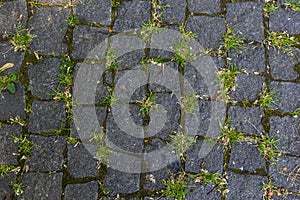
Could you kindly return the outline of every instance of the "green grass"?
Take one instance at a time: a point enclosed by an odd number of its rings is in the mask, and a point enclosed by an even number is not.
[[[20,22],[16,27],[15,25],[15,33],[12,37],[10,41],[10,42],[13,46],[14,47],[14,51],[26,51],[30,45],[32,41],[35,36],[31,35],[29,30],[27,29],[22,29],[22,26]]]
[[[118,68],[118,63],[116,61],[116,56],[117,52],[115,49],[114,51],[112,47],[109,47],[109,50],[108,48],[105,54],[105,56],[106,66],[105,64],[106,69],[115,70]]]
[[[177,199],[178,200],[183,200],[185,199],[185,195],[190,193],[186,190],[187,183],[187,178],[186,178],[184,173],[180,174],[176,177],[170,177],[172,178],[163,182],[163,183],[165,186],[167,188],[162,191],[162,196],[164,196]]]
[[[118,100],[114,92],[114,88],[110,86],[107,86],[108,96],[105,97],[103,103],[103,104],[107,106],[112,105],[112,104],[117,102]]]
[[[271,104],[271,103],[275,103],[276,102],[272,99],[275,97],[275,93],[272,93],[268,92],[268,88],[266,87],[265,87],[262,92],[259,96],[259,99],[253,103],[256,104],[262,107],[269,108]]]
[[[265,44],[266,43],[271,46],[276,47],[280,50],[284,50],[283,51],[288,53],[292,55],[292,51],[289,49],[292,47],[300,44],[298,38],[294,37],[295,36],[291,36],[286,32],[269,32],[268,35],[267,39],[265,40]]]
[[[22,183],[18,183],[14,182],[10,184],[10,185],[14,191],[16,196],[19,196],[25,191],[23,190],[24,186]]]
[[[2,91],[6,89],[9,93],[14,94],[16,92],[16,88],[15,84],[17,81],[17,75],[15,73],[11,73],[8,75],[2,75],[1,71],[0,74],[0,95]]]
[[[15,166],[8,165],[0,164],[0,178],[2,178],[5,174],[13,172],[16,168]]]
[[[284,5],[288,8],[292,9],[292,10],[300,12],[300,2],[295,1],[291,0],[285,0],[284,3]]]
[[[105,145],[105,135],[106,134],[102,133],[93,132],[92,134],[93,136],[91,140],[90,140],[93,144],[97,145],[97,148],[95,152],[95,156],[98,160],[101,164],[102,163],[106,162],[108,158],[112,151],[109,147]]]
[[[276,1],[272,0],[266,1],[268,0],[265,0],[265,4],[263,8],[264,10],[268,15],[272,13],[277,12],[279,7],[277,6],[276,5]]]
[[[190,114],[194,112],[196,107],[198,104],[198,100],[199,96],[195,94],[187,94],[183,96],[181,102],[181,107],[184,113],[189,114]]]
[[[195,175],[192,175],[193,181],[197,183],[198,182],[204,184],[208,184],[210,183],[216,185],[217,190],[221,193],[226,189],[227,182],[225,178],[224,178],[218,173],[210,173],[209,171],[205,170],[202,169],[200,173]]]
[[[196,141],[195,142],[195,137],[193,136],[188,135],[181,132],[172,132],[171,136],[170,134],[171,141],[169,143],[168,141],[168,146],[173,149],[176,153],[177,157],[182,159],[183,160],[184,160],[185,152],[194,145],[195,145]]]
[[[277,157],[281,156],[278,148],[278,141],[271,137],[261,136],[263,137],[258,140],[258,149],[261,154],[268,160],[272,162],[276,162]]]
[[[79,18],[77,17],[72,13],[68,18],[67,23],[67,25],[71,27],[75,27],[79,22]]]
[[[19,136],[13,135],[12,138],[15,143],[18,143],[18,152],[20,156],[22,156],[21,160],[22,159],[26,159],[31,155],[31,151],[34,146],[34,144],[26,137]]]
[[[175,62],[176,62],[181,66],[183,66],[185,61],[186,61],[190,62],[195,60],[197,58],[195,54],[190,48],[190,47],[187,42],[186,39],[184,39],[179,43],[174,45],[172,48],[173,49],[175,54],[174,57]]]
[[[243,133],[238,132],[232,127],[230,127],[230,122],[231,118],[229,117],[228,117],[225,122],[225,123],[221,128],[221,134],[219,138],[219,140],[223,142],[225,145],[230,143],[231,142],[239,142],[245,140],[245,137]]]
[[[141,107],[139,111],[142,115],[143,117],[148,116],[149,116],[150,112],[150,111],[152,108],[157,109],[157,103],[155,101],[157,97],[153,92],[149,91],[147,95],[147,97],[146,97],[141,101],[137,101],[137,104]]]
[[[245,38],[242,38],[235,35],[232,29],[228,27],[227,30],[227,32],[223,35],[223,39],[224,41],[223,45],[225,49],[225,51],[224,53],[233,49],[236,51],[240,51],[239,50],[244,43],[243,40],[245,40]]]

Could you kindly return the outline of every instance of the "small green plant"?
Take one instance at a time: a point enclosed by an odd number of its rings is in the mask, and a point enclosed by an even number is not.
[[[120,0],[112,0],[112,2],[111,3],[113,8],[118,8],[119,7],[121,3],[120,4]]]
[[[284,2],[284,6],[293,10],[296,11],[300,12],[300,3],[299,1],[291,0],[285,0]]]
[[[16,167],[14,166],[0,164],[0,178],[2,178],[4,174],[6,174],[12,172],[13,172]]]
[[[152,91],[149,91],[147,97],[146,97],[141,101],[137,101],[138,105],[141,107],[139,111],[142,115],[143,117],[148,116],[149,116],[149,115],[151,108],[157,109],[157,103],[155,101],[157,97],[156,96]]]
[[[77,17],[72,13],[68,18],[67,22],[68,26],[73,27],[75,27],[79,22],[79,18]]]
[[[29,30],[22,30],[22,26],[20,22],[16,27],[15,25],[15,33],[12,37],[10,41],[10,42],[14,47],[14,51],[19,51],[19,50],[23,51],[27,50],[32,41],[35,36],[31,35]]]
[[[190,38],[191,39],[196,37],[196,34],[195,34],[190,31],[186,31],[185,28],[186,30],[186,26],[183,24],[182,23],[179,27],[179,30],[182,35],[183,38]]]
[[[21,126],[25,126],[26,125],[26,121],[20,118],[20,116],[16,116],[15,118],[11,117],[10,118],[8,121],[10,124],[17,124]]]
[[[263,8],[264,10],[268,15],[272,13],[277,12],[279,7],[277,6],[276,5],[276,1],[274,0],[265,0],[264,8]]]
[[[75,137],[68,136],[67,139],[67,143],[73,146],[76,146],[74,145],[78,144],[78,139],[74,138]]]
[[[0,95],[2,91],[6,89],[9,93],[14,94],[16,91],[15,83],[17,82],[17,77],[15,73],[11,73],[8,75],[2,75],[0,71]]]
[[[114,51],[112,47],[109,47],[109,49],[107,49],[105,56],[106,65],[105,65],[107,69],[116,70],[118,66],[118,62],[116,62],[116,55],[117,51],[115,49]]]
[[[107,86],[108,96],[105,97],[103,103],[107,106],[111,105],[117,102],[118,100],[114,92],[114,88],[110,86]]]
[[[224,43],[223,44],[226,52],[227,51],[231,50],[233,49],[237,51],[238,51],[243,44],[245,43],[242,41],[246,39],[242,38],[241,38],[235,35],[232,29],[228,27],[227,30],[227,31],[223,36]]]
[[[290,114],[294,115],[300,115],[300,108],[297,109]]]
[[[97,148],[95,152],[95,156],[98,160],[101,163],[106,162],[108,158],[112,151],[111,150],[106,144],[105,146],[105,135],[106,134],[102,133],[93,132],[92,134],[93,136],[91,140],[90,140],[93,144],[97,145]]]
[[[269,32],[268,35],[268,37],[265,42],[269,44],[268,45],[276,47],[280,50],[282,49],[283,51],[288,53],[291,55],[292,55],[292,51],[290,49],[291,47],[299,44],[299,42],[298,38],[294,37],[295,36],[291,36],[286,32]]]
[[[13,135],[12,138],[15,143],[18,143],[18,152],[20,156],[22,156],[21,160],[22,159],[26,159],[30,156],[32,148],[34,147],[34,144],[26,137],[19,136]]]
[[[278,146],[278,141],[274,140],[275,139],[271,137],[269,138],[266,136],[262,135],[262,139],[261,137],[258,141],[258,149],[261,154],[268,160],[272,162],[275,162],[277,157],[281,156],[280,155],[280,153],[277,144]]]
[[[284,197],[283,196],[289,193],[288,190],[277,186],[273,185],[268,181],[269,182],[264,183],[262,189],[264,192],[263,199],[265,200],[269,200],[273,199],[273,195],[280,196]]]
[[[175,150],[177,156],[183,160],[184,160],[184,156],[186,151],[190,148],[196,143],[195,138],[196,137],[185,134],[181,132],[172,132],[172,133],[170,136],[171,140],[168,144],[168,146],[174,150]]]
[[[238,132],[232,127],[230,127],[230,123],[231,119],[232,118],[228,117],[225,122],[223,126],[221,128],[222,131],[220,136],[219,139],[219,140],[223,140],[223,143],[226,145],[230,143],[231,142],[239,142],[245,140],[245,137],[243,133]]]
[[[2,4],[4,3],[0,2],[0,8],[4,5]]]
[[[216,185],[217,190],[222,193],[226,188],[227,183],[226,179],[222,177],[219,173],[210,173],[209,171],[202,169],[200,173],[196,175],[191,175],[191,178],[192,176],[194,182],[196,183],[198,182],[204,184],[212,183],[212,184]]]
[[[194,61],[197,57],[194,52],[193,52],[188,44],[188,42],[185,38],[179,43],[174,45],[172,48],[174,50],[175,54],[173,59],[181,66],[183,67],[185,61],[190,61],[188,62]]]
[[[193,94],[186,94],[188,95],[184,95],[181,101],[181,107],[184,113],[189,114],[194,112],[196,107],[198,104],[199,95]]]
[[[73,84],[73,77],[74,69],[76,64],[74,60],[73,62],[69,57],[65,57],[61,59],[61,63],[60,70],[61,75],[59,79],[60,84],[67,86],[72,86]]]
[[[10,185],[14,191],[16,196],[20,196],[24,191],[23,192],[24,185],[22,183],[18,183],[14,182],[10,184]]]
[[[269,88],[265,87],[262,92],[259,96],[259,99],[253,103],[259,105],[263,107],[268,108],[270,107],[271,103],[275,103],[273,99],[274,95],[275,95],[274,93],[270,93],[269,94],[268,89]]]
[[[168,180],[163,182],[166,188],[166,189],[162,191],[162,196],[171,197],[169,198],[174,198],[177,200],[181,200],[185,199],[185,195],[189,194],[189,193],[186,188],[187,184],[187,178],[184,172],[175,177],[170,177],[172,178]]]

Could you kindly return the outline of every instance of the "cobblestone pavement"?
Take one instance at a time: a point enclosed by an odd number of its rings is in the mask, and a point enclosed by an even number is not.
[[[0,4],[0,67],[12,62],[14,66],[2,72],[0,82],[0,199],[48,199],[52,200],[61,199],[202,199],[227,200],[246,199],[300,199],[300,22],[300,1],[294,0],[260,1],[198,0],[46,0],[2,0]],[[221,74],[233,75],[233,86],[225,86],[226,110],[225,123],[218,138],[209,138],[199,132],[194,134],[195,143],[173,163],[157,171],[145,173],[129,173],[116,170],[100,162],[98,157],[90,153],[87,148],[92,138],[79,134],[72,117],[72,111],[75,107],[80,112],[87,113],[84,121],[86,132],[92,131],[93,116],[89,116],[91,107],[80,107],[72,100],[73,76],[90,51],[98,44],[123,31],[142,28],[143,23],[153,28],[162,27],[180,31],[184,34],[194,33],[198,42],[205,48],[216,64]],[[134,69],[132,67],[148,61],[157,64],[169,66],[183,74],[195,89],[197,94],[196,101],[200,108],[201,118],[200,126],[202,131],[207,131],[211,113],[212,98],[197,98],[204,95],[207,91],[201,77],[188,62],[182,63],[176,54],[146,48],[140,51],[135,51],[116,59],[99,80],[95,100],[97,119],[110,141],[119,148],[134,153],[150,152],[165,146],[172,140],[171,133],[180,131],[180,121],[183,107],[167,88],[159,85],[148,84],[138,89],[131,98],[130,110],[131,116],[136,124],[144,125],[149,123],[149,115],[141,113],[141,102],[149,97],[149,90],[155,94],[156,102],[166,108],[168,117],[164,127],[155,135],[148,138],[136,138],[125,133],[114,121],[111,111],[111,104],[113,97],[112,89],[125,72]],[[204,141],[217,140],[217,143],[205,158],[199,158],[198,153]],[[185,191],[185,195],[179,194]]]

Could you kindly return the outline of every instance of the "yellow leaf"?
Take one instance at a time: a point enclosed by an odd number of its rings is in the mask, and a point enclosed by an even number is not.
[[[7,63],[0,68],[0,73],[6,70],[7,69],[11,68],[15,65],[12,63]]]

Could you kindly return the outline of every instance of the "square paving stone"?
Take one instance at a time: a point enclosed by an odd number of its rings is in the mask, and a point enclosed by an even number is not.
[[[223,18],[217,17],[199,16],[196,16],[189,18],[187,25],[187,31],[191,31],[195,34],[197,35],[197,39],[201,46],[202,45],[205,49],[212,48],[217,48],[221,45],[222,41],[222,37],[225,32],[226,32],[225,19]]]
[[[47,133],[54,132],[54,130],[59,129],[62,127],[64,127],[66,114],[65,111],[65,103],[63,102],[51,102],[33,101],[32,106],[32,111],[29,116],[29,120],[28,131],[32,133],[42,133],[40,132]]]
[[[263,192],[262,188],[263,184],[267,181],[267,178],[262,176],[250,175],[236,174],[232,172],[228,172],[228,184],[227,189],[229,189],[229,193],[227,193],[227,199],[241,200],[248,199],[263,199]]]
[[[89,147],[88,144],[83,144],[81,143],[74,146],[68,145],[68,162],[67,167],[70,174],[72,176],[75,178],[94,177],[98,176],[97,164],[97,160],[94,157],[91,152],[87,151]]]
[[[115,31],[120,32],[128,30],[137,28],[141,28],[142,25],[147,23],[150,19],[150,15],[151,3],[150,1],[132,0],[134,1],[126,2],[122,2],[119,8],[118,9],[118,15],[114,24],[113,29]]]
[[[229,52],[229,56],[231,59],[231,63],[238,69],[244,70],[249,73],[258,72],[264,72],[265,70],[265,51],[263,46],[259,45],[247,45],[249,46],[244,46],[240,48],[237,50],[233,50]]]
[[[244,39],[251,40],[260,41],[264,40],[263,14],[263,3],[257,2],[242,2],[238,3],[230,3],[226,4],[227,8],[226,19],[229,24],[230,28],[232,28],[235,34],[239,37],[246,38]]]
[[[300,158],[294,157],[289,157],[285,156],[287,157],[280,157],[276,163],[272,163],[270,166],[270,170],[271,182],[273,185],[286,188],[292,191],[299,191],[300,189],[300,182],[298,177],[296,176],[299,176],[300,164]]]
[[[5,200],[10,200],[15,198],[13,198],[14,194],[14,190],[13,190],[10,185],[16,180],[15,174],[11,173],[7,173],[9,174],[6,174],[1,177],[0,178],[0,199]]]
[[[274,79],[287,80],[293,80],[298,79],[299,75],[296,70],[296,66],[299,65],[300,61],[300,50],[296,48],[290,48],[291,52],[295,55],[290,55],[288,54],[290,53],[281,51],[276,48],[271,48],[269,51],[270,68],[271,74]]]
[[[22,133],[22,127],[18,125],[4,125],[4,126],[0,128],[0,153],[1,151],[0,158],[0,164],[5,165],[18,165],[17,155],[18,153],[18,143],[15,143],[12,138],[14,136],[20,136]]]
[[[290,9],[286,10],[279,8],[278,11],[270,14],[269,27],[270,31],[287,31],[288,34],[300,34],[300,12],[295,11],[291,10]]]
[[[234,143],[232,144],[230,158],[228,167],[231,168],[249,171],[250,172],[257,172],[257,170],[262,170],[266,171],[266,162],[263,156],[259,152],[257,147],[252,144],[250,144],[246,142],[241,142],[239,143]]]
[[[29,29],[31,30],[31,34],[37,36],[33,40],[29,50],[37,51],[39,54],[48,55],[60,55],[64,54],[67,50],[67,45],[65,37],[66,32],[67,28],[67,20],[70,13],[70,9],[61,7],[33,7],[34,15],[30,19],[28,23]]]
[[[11,117],[14,118],[18,116],[22,119],[25,119],[26,115],[25,110],[25,97],[24,90],[23,86],[19,83],[16,83],[16,92],[13,94],[9,93],[7,90],[3,90],[0,95],[0,120],[7,120],[11,118]]]
[[[257,106],[253,107],[248,107],[230,106],[228,110],[228,116],[231,118],[230,125],[233,129],[234,127],[237,132],[242,132],[251,135],[260,135],[260,133],[264,131],[261,121],[264,116],[264,112],[263,108]]]
[[[75,0],[74,2],[73,0],[74,10],[74,15],[87,22],[94,22],[105,25],[109,25],[111,21],[111,1],[109,0]]]
[[[235,84],[236,82],[235,90],[230,93],[230,97],[234,100],[241,102],[244,100],[245,100],[253,102],[257,99],[259,98],[259,94],[262,92],[263,84],[265,80],[265,78],[264,77],[250,74],[240,74],[242,73],[238,74],[237,73],[236,80]]]
[[[194,184],[196,185],[190,185],[190,186],[192,189],[191,193],[186,195],[186,197],[184,197],[188,200],[197,200],[201,199],[212,200],[221,200],[221,193],[214,189],[215,185],[211,184],[207,184],[205,185],[198,183]],[[189,185],[188,186],[189,188]]]
[[[160,3],[160,5],[169,5],[169,7],[162,10],[161,11],[163,15],[163,21],[169,23],[180,24],[184,23],[185,17],[186,5],[186,1],[184,0],[162,0]]]
[[[21,183],[25,185],[24,189],[24,193],[17,199],[24,200],[30,199],[33,200],[39,200],[43,199],[56,200],[60,200],[61,198],[62,186],[62,179],[63,173],[52,174],[36,173],[25,173],[22,178]]]
[[[42,171],[40,172],[52,171],[61,170],[64,161],[64,157],[63,154],[66,147],[66,138],[61,136],[48,137],[40,136],[32,136],[31,135],[30,140],[34,144],[30,158],[30,160],[26,161],[26,163],[29,167],[30,172],[31,171]]]
[[[275,93],[275,97],[274,99],[275,103],[271,103],[271,108],[273,109],[277,109],[282,112],[292,112],[299,108],[300,106],[300,85],[299,83],[279,82],[275,81],[271,82],[270,90]]]
[[[294,118],[290,117],[286,116],[288,117],[281,117],[283,118],[277,117],[270,117],[270,136],[274,137],[274,139],[278,141],[278,147],[281,152],[295,155],[300,156],[300,122],[299,118]]]
[[[51,58],[47,59],[42,59],[38,64],[29,66],[28,73],[30,84],[31,91],[33,95],[41,99],[45,100],[49,100],[53,98],[55,94],[55,89],[60,88],[59,82],[60,74],[61,76],[60,69],[61,63],[60,59],[54,58]]]
[[[24,52],[19,51],[17,52],[14,51],[12,46],[8,43],[10,42],[0,42],[0,64],[1,68],[4,64],[8,63],[12,63],[14,64],[13,68],[8,69],[1,73],[7,75],[12,72],[17,73],[21,72],[20,71],[20,68],[22,63],[23,55],[24,57]]]
[[[91,182],[79,184],[70,184],[66,186],[65,191],[65,200],[84,200],[82,199],[89,200],[96,200],[98,197],[98,191],[99,187],[97,182],[95,181],[91,181]]]
[[[221,12],[221,9],[220,0],[188,0],[189,10],[190,12],[195,13],[201,13],[212,14],[216,13]]]

